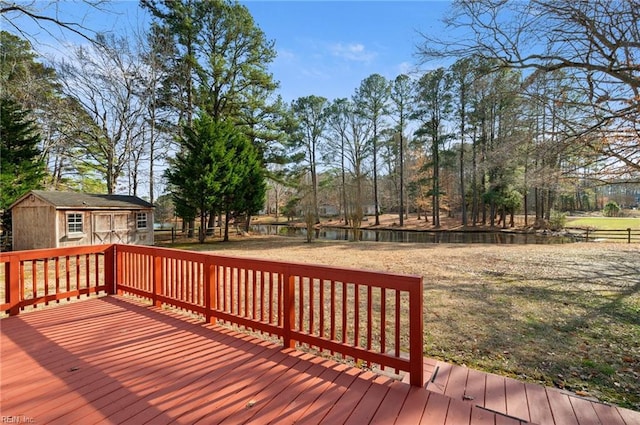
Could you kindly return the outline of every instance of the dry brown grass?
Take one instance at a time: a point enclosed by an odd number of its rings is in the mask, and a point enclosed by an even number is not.
[[[398,244],[394,243],[314,241],[311,245],[301,240],[283,237],[244,237],[225,243],[179,246],[187,249],[208,250],[227,255],[320,264],[422,275],[425,283],[425,355],[493,372],[563,388],[635,409],[640,411],[640,244],[494,245],[434,244]]]

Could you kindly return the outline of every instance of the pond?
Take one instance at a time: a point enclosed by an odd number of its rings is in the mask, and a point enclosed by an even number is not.
[[[574,242],[574,239],[565,236],[545,235],[530,233],[518,233],[494,231],[474,231],[470,232],[454,231],[441,231],[437,232],[429,231],[383,230],[361,229],[361,241],[421,243],[473,243],[496,244],[546,244],[569,243]],[[302,238],[306,237],[306,228],[283,225],[252,225],[250,231],[264,235],[277,235]],[[335,228],[322,228],[315,230],[314,238],[326,240],[350,240],[353,232],[349,229]]]

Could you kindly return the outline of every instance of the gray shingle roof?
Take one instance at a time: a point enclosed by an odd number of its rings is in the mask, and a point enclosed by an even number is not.
[[[152,204],[136,196],[122,195],[91,194],[70,192],[34,190],[29,192],[57,207],[64,208],[76,208],[80,209],[103,208],[119,208],[132,209],[153,208]]]

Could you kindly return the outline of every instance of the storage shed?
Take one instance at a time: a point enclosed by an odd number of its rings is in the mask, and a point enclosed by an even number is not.
[[[33,190],[24,195],[11,205],[13,250],[21,250],[115,243],[153,245],[154,241],[153,226],[153,205],[135,196],[94,194]]]

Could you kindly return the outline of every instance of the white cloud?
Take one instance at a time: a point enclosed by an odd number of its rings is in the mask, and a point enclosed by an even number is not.
[[[360,43],[349,43],[345,44],[341,43],[336,43],[329,46],[330,52],[335,56],[352,61],[363,62],[370,62],[378,55],[374,52],[368,51],[364,45]]]
[[[397,75],[404,74],[410,74],[415,71],[415,65],[412,63],[405,61],[395,66],[397,67],[395,67]]]
[[[292,61],[298,58],[296,55],[292,50],[288,49],[279,49],[277,52],[277,58],[284,61]]]

